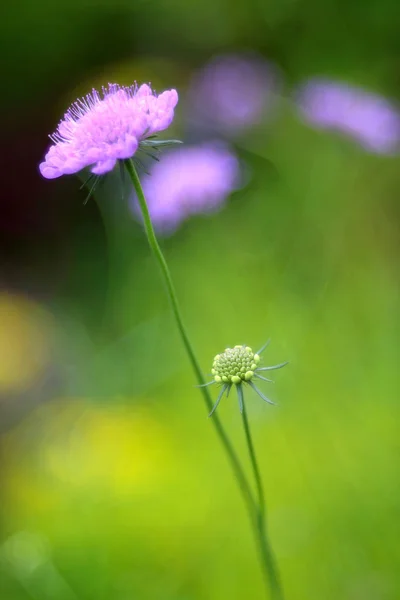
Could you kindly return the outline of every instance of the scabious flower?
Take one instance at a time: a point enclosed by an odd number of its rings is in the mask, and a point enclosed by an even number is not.
[[[174,90],[168,90],[157,96],[148,85],[121,86],[117,84],[110,84],[99,93],[95,88],[90,94],[72,104],[59,124],[55,133],[50,136],[53,143],[39,167],[41,174],[49,180],[63,175],[76,173],[86,167],[90,167],[93,174],[102,175],[112,170],[118,160],[128,159],[134,155],[142,141],[167,128],[173,120],[174,109],[178,101],[178,93]]]
[[[378,153],[389,154],[399,149],[400,137],[400,111],[386,99],[380,95],[367,92],[357,87],[324,79],[312,79],[300,87],[296,94],[298,105],[303,116],[308,122],[317,127],[339,131],[344,133],[356,140],[367,150]]]
[[[199,71],[195,74],[189,89],[189,103],[191,120],[200,127],[218,131],[227,134],[235,134],[256,125],[270,112],[276,96],[276,91],[279,86],[279,79],[276,69],[261,57],[251,53],[245,54],[228,54],[215,57]]]
[[[250,346],[242,345],[237,345],[232,348],[226,348],[223,353],[218,354],[214,357],[213,366],[210,373],[213,375],[213,380],[200,387],[212,385],[216,383],[222,386],[216,402],[209,416],[213,414],[220,402],[224,393],[228,396],[232,386],[236,387],[238,395],[239,405],[240,411],[243,412],[243,388],[246,383],[265,401],[270,404],[275,404],[263,394],[254,383],[254,378],[269,382],[273,381],[259,374],[261,372],[279,369],[288,364],[288,361],[271,366],[260,367],[261,354],[269,344],[269,340],[255,353]]]
[[[143,177],[142,185],[152,220],[156,229],[166,235],[173,233],[182,221],[197,213],[211,213],[220,207],[231,193],[239,186],[239,163],[237,158],[226,146],[216,142],[210,142],[195,146],[184,146],[170,151],[164,155],[162,160],[154,165],[149,175]],[[133,195],[133,211],[140,214],[135,202],[136,198]]]

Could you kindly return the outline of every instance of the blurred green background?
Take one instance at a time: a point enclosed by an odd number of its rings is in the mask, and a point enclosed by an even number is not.
[[[47,137],[70,102],[93,87],[110,82],[152,81],[158,89],[177,87],[181,97],[171,135],[185,139],[185,94],[193,71],[220,53],[254,50],[280,68],[284,85],[276,117],[234,140],[234,148],[250,173],[248,184],[235,193],[218,215],[193,217],[162,244],[174,277],[187,325],[205,372],[218,350],[243,342],[257,348],[269,337],[273,338],[265,358],[267,364],[289,359],[291,366],[277,373],[275,386],[267,392],[279,405],[271,408],[249,393],[248,408],[267,491],[269,525],[288,600],[394,600],[400,597],[398,434],[399,157],[375,156],[341,135],[313,130],[301,122],[290,100],[290,89],[315,74],[349,81],[394,99],[400,98],[398,1],[234,0],[79,0],[52,2],[21,0],[2,8],[0,29],[3,46],[2,132],[4,153],[2,168],[0,339],[1,504],[0,597],[5,600],[173,600],[260,599],[265,597],[258,559],[242,500],[209,421],[170,313],[158,269],[152,260],[140,225],[120,215],[121,193],[117,179],[111,179],[86,206],[78,177],[42,181],[36,168],[48,146]],[[218,410],[248,467],[239,412],[233,394]],[[115,244],[106,242],[111,230]]]

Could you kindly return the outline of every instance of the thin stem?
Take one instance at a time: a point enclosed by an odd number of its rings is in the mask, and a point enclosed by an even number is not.
[[[171,275],[167,264],[157,240],[152,223],[150,215],[139,178],[135,167],[131,159],[124,160],[124,162],[133,184],[142,213],[144,226],[148,241],[155,258],[159,265],[164,279],[175,319],[184,345],[197,379],[200,385],[204,386],[205,380],[191,344],[182,319],[180,309]],[[215,413],[212,419],[213,424],[230,461],[241,491],[251,515],[258,510],[256,505],[252,492],[238,458],[217,414]],[[209,413],[213,407],[213,401],[207,387],[202,387],[201,391]]]
[[[256,519],[256,525],[258,533],[259,547],[265,571],[266,578],[270,588],[271,596],[274,600],[283,600],[284,597],[279,574],[275,559],[270,543],[268,539],[266,523],[266,510],[265,495],[261,475],[250,430],[245,401],[243,392],[241,389],[242,404],[243,408],[242,413],[242,417],[246,440],[252,467],[256,483],[258,500],[258,509]]]
[[[213,413],[212,422],[229,459],[248,509],[250,518],[260,550],[267,585],[271,591],[273,600],[283,600],[282,594],[272,552],[266,536],[265,525],[265,518],[263,496],[259,498],[259,507],[255,500],[239,460],[217,414]],[[150,247],[161,269],[179,332],[196,376],[206,405],[209,412],[213,409],[213,402],[201,370],[190,341],[182,319],[180,309],[171,275],[167,264],[157,240],[145,198],[135,166],[131,159],[126,159],[124,163],[130,176],[141,208],[145,230]],[[256,460],[246,417],[248,435],[247,439]],[[259,482],[258,493],[262,492],[261,479],[257,468]]]
[[[264,518],[265,514],[265,498],[261,476],[256,456],[249,425],[247,414],[246,405],[244,401],[244,395],[242,391],[243,406],[242,415],[243,423],[246,439],[248,449],[256,483],[260,512]]]

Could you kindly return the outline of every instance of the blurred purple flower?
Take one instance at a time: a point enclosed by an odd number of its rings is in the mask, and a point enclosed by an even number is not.
[[[77,173],[85,167],[91,166],[92,174],[101,175],[113,169],[117,160],[131,158],[135,153],[141,140],[147,136],[165,129],[171,124],[174,114],[174,109],[178,101],[178,93],[174,90],[165,91],[157,97],[148,85],[135,85],[127,87],[116,84],[109,84],[108,88],[103,88],[101,96],[95,89],[83,99],[77,100],[66,112],[55,133],[50,137],[53,143],[39,168],[43,177],[50,179],[66,174]]]
[[[322,79],[313,79],[300,87],[297,94],[297,101],[303,115],[308,122],[324,129],[331,129],[343,132],[356,140],[369,151],[385,154],[394,152],[399,148],[400,136],[400,112],[396,107],[383,97],[346,84]]]
[[[201,126],[226,133],[236,133],[258,124],[272,106],[274,99],[274,93],[278,85],[278,79],[276,70],[262,58],[253,54],[228,54],[215,57],[195,75],[189,89],[189,96],[190,118]]]
[[[154,165],[150,175],[143,178],[142,183],[151,216],[157,230],[166,235],[173,233],[182,221],[194,214],[201,213],[209,213],[218,209],[224,202],[231,192],[239,187],[239,162],[235,155],[223,145],[219,143],[206,143],[198,146],[184,147],[170,151],[163,156],[162,160]],[[140,214],[134,196],[134,210],[136,214]]]

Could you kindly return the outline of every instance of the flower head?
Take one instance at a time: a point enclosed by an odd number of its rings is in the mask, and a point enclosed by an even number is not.
[[[56,178],[62,175],[76,173],[86,167],[91,167],[91,172],[97,175],[101,175],[113,169],[117,160],[131,158],[139,147],[140,142],[147,137],[165,129],[171,124],[174,114],[174,109],[178,101],[178,93],[174,90],[168,90],[157,96],[148,85],[119,86],[118,84],[109,84],[107,88],[103,88],[102,93],[94,90],[84,98],[78,100],[68,109],[54,134],[50,136],[53,143],[39,167],[41,174],[48,179]]]
[[[215,57],[198,72],[194,77],[189,90],[191,117],[200,126],[230,134],[239,132],[258,124],[270,110],[274,102],[276,89],[279,85],[277,70],[261,57],[252,53],[244,54],[226,54]]]
[[[248,381],[252,379],[256,368],[260,360],[260,356],[252,351],[250,347],[238,345],[233,348],[228,348],[221,354],[216,355],[214,359],[212,373],[216,382],[234,383],[238,384],[244,381]]]
[[[213,366],[211,372],[213,376],[213,381],[203,385],[207,386],[216,383],[222,385],[222,387],[216,402],[209,416],[213,414],[217,407],[224,393],[228,396],[232,385],[236,387],[238,395],[240,411],[243,412],[243,384],[249,384],[263,400],[271,404],[275,404],[263,394],[253,382],[254,378],[269,382],[273,381],[259,374],[260,372],[280,369],[289,363],[287,361],[276,365],[263,367],[258,366],[261,360],[260,355],[269,344],[269,339],[258,352],[253,352],[251,347],[244,345],[237,345],[232,348],[226,348],[223,353],[218,354],[214,357]]]
[[[396,107],[383,97],[346,84],[322,79],[314,79],[301,86],[297,94],[298,103],[303,115],[307,121],[320,128],[340,131],[355,139],[368,150],[379,153],[386,154],[398,150],[400,143],[400,112]]]
[[[194,214],[201,213],[208,213],[216,210],[239,185],[239,164],[235,155],[223,145],[215,143],[207,143],[197,146],[185,146],[169,151],[162,160],[154,165],[150,174],[141,181],[152,219],[157,230],[165,234],[172,234],[182,221]]]

